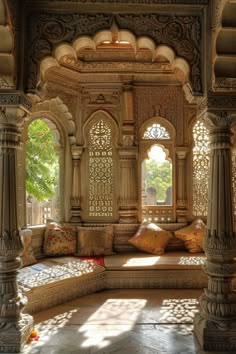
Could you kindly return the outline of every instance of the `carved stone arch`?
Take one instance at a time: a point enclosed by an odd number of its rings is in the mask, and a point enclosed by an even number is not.
[[[72,116],[67,107],[59,97],[57,97],[52,99],[43,101],[41,102],[35,103],[32,108],[32,114],[37,114],[35,113],[42,114],[50,114],[52,119],[61,123],[69,139],[70,145],[75,144],[75,124]]]
[[[21,139],[23,143],[23,149],[18,153],[19,175],[18,192],[19,198],[19,209],[23,211],[20,220],[22,226],[26,225],[25,179],[24,179],[26,168],[26,163],[25,158],[26,150],[27,132],[29,124],[33,121],[39,119],[45,120],[50,127],[53,128],[53,132],[55,139],[59,144],[56,146],[59,157],[60,171],[60,180],[59,184],[60,188],[60,216],[61,220],[66,222],[70,220],[70,203],[72,179],[72,163],[71,148],[75,143],[75,125],[71,115],[68,110],[67,106],[58,97],[53,99],[35,103],[32,108],[32,114],[30,114],[23,128]]]
[[[106,120],[105,121],[105,122],[109,127],[111,130],[113,134],[112,144],[114,148],[118,146],[119,130],[116,122],[114,119],[107,111],[103,110],[99,110],[97,111],[92,113],[89,117],[85,123],[83,127],[83,135],[85,146],[87,145],[87,134],[86,134],[90,129],[94,123],[100,119]]]

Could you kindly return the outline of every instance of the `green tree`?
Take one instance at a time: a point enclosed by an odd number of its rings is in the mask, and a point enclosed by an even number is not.
[[[50,199],[55,195],[58,182],[58,158],[55,151],[52,132],[46,123],[42,120],[38,119],[31,123],[28,128],[28,141],[26,147],[26,188],[27,194],[34,197],[39,201],[44,201]]]
[[[170,162],[169,161],[159,162],[153,159],[149,159],[147,160],[146,161],[146,184],[147,188],[152,187],[156,188],[157,196],[157,200],[162,201],[164,201],[166,197],[166,192],[167,188],[172,186],[172,166]]]

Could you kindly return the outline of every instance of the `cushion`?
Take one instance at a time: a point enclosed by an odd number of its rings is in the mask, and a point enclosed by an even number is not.
[[[113,238],[113,227],[114,226],[110,225],[105,227],[93,227],[89,228],[85,227],[78,227],[77,244],[77,251],[76,256],[98,256],[114,254],[112,246]]]
[[[202,220],[198,218],[196,218],[190,225],[186,227],[179,230],[175,231],[175,236],[180,239],[184,241],[184,244],[187,250],[192,253],[202,252],[203,250],[203,241],[206,230],[206,226]]]
[[[53,256],[66,255],[71,255],[75,254],[76,248],[76,229],[70,226],[61,225],[56,223],[51,223],[46,225],[46,228],[44,238],[44,251],[45,255]]]
[[[143,222],[140,226],[136,234],[130,239],[129,238],[129,242],[137,248],[143,251],[154,254],[159,255],[164,253],[167,245],[169,241],[173,236],[172,232],[166,231],[164,230],[155,224],[153,223]]]
[[[30,229],[25,229],[21,231],[24,248],[23,252],[21,256],[22,264],[23,267],[28,265],[35,264],[37,261],[34,255],[33,249],[32,246],[32,230]]]

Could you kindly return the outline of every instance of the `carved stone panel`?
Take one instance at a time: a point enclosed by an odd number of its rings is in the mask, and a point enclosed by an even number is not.
[[[156,116],[160,116],[170,121],[177,130],[178,126],[178,133],[176,139],[176,143],[180,145],[183,143],[183,90],[179,87],[136,87],[134,90],[134,106],[135,128],[135,138],[137,142],[138,132],[142,124],[147,120],[151,118]]]
[[[140,14],[132,14],[128,13],[116,14],[92,13],[69,13],[65,14],[57,13],[52,13],[36,12],[29,15],[26,30],[30,37],[27,41],[28,45],[27,51],[28,55],[28,61],[26,61],[25,76],[28,90],[34,90],[36,86],[39,68],[38,66],[41,59],[51,54],[56,45],[62,42],[71,42],[82,35],[88,35],[93,36],[99,31],[111,28],[112,24],[116,22],[119,28],[129,30],[137,36],[147,36],[154,40],[157,45],[161,44],[165,44],[173,48],[178,56],[186,60],[190,66],[190,79],[194,93],[202,93],[201,70],[201,54],[202,40],[201,36],[202,28],[200,15],[162,15],[154,13]]]

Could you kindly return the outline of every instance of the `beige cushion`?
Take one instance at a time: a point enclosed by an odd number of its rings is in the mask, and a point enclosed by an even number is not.
[[[44,251],[45,255],[55,256],[58,255],[71,255],[75,254],[76,248],[76,229],[70,226],[66,226],[55,223],[51,223],[46,225],[45,233],[44,238]]]
[[[158,226],[153,223],[143,222],[140,226],[137,232],[129,241],[129,242],[137,248],[143,251],[159,255],[164,253],[165,252],[165,248],[167,245],[169,241],[173,236],[171,232],[163,230]]]
[[[201,252],[203,251],[203,242],[206,230],[206,226],[202,220],[198,218],[196,218],[190,225],[186,227],[179,230],[175,231],[175,236],[180,239],[184,241],[184,244],[187,250],[192,253]]]
[[[22,264],[23,267],[26,266],[33,264],[34,264],[37,262],[35,257],[34,254],[32,246],[32,230],[28,229],[25,229],[21,231],[22,233],[22,238],[24,246],[24,248],[23,252],[21,256]]]
[[[112,246],[113,240],[113,227],[114,226],[110,225],[105,227],[93,227],[89,228],[85,227],[78,227],[77,244],[77,250],[76,255],[81,256],[98,256],[114,254]]]

